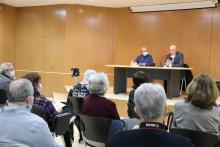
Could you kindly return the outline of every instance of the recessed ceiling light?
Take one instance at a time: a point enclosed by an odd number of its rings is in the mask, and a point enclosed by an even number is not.
[[[91,2],[93,2],[93,0],[88,0]]]

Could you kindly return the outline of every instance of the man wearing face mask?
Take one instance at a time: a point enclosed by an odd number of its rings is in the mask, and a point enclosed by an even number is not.
[[[0,66],[0,89],[3,89],[7,94],[8,98],[10,97],[9,92],[9,85],[15,78],[15,71],[13,66],[12,63],[2,63]]]
[[[148,53],[148,51],[146,47],[142,47],[141,50],[141,55],[140,55],[136,58],[135,63],[140,66],[153,66],[153,60],[152,56]]]
[[[30,81],[26,79],[21,79],[11,82],[9,89],[11,102],[11,103],[1,111],[0,116],[0,126],[5,126],[0,128],[0,142],[17,142],[28,146],[35,147],[56,147],[58,146],[55,142],[54,138],[50,132],[48,127],[46,123],[43,119],[36,115],[32,113],[31,112],[31,107],[33,103],[34,99],[33,94],[34,94],[34,90],[32,85]]]

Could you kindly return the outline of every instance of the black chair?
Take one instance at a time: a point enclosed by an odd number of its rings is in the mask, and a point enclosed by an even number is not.
[[[43,118],[44,112],[40,109],[34,106],[33,106],[31,110],[31,112],[37,115],[42,118]]]
[[[166,114],[167,124],[166,122],[167,126],[168,131],[171,127],[173,122],[173,112],[169,112]]]
[[[191,139],[192,143],[196,146],[194,147],[220,147],[220,140],[218,136],[213,134],[197,131],[192,130],[182,129],[171,128],[170,131],[170,133],[184,136],[185,137]]]
[[[107,138],[109,126],[110,122],[111,124],[111,119],[106,118],[96,117],[88,116],[80,114],[80,117],[82,126],[82,130],[85,143],[90,146],[105,146],[106,140],[107,142]]]
[[[80,115],[83,103],[83,98],[77,97],[72,96],[70,99],[72,105],[73,113],[75,113],[76,117],[74,121],[74,123],[78,129],[80,137],[78,141],[79,143],[83,140],[81,131],[80,120],[79,113]]]
[[[0,105],[5,105],[8,99],[8,97],[6,91],[4,89],[0,89]]]
[[[128,108],[127,111],[129,118],[139,118],[137,114],[135,113],[134,108],[135,104],[131,103],[128,102],[127,104]]]
[[[70,100],[71,100],[72,105],[73,109],[72,107],[74,113],[76,114],[74,115],[79,115],[81,112],[82,107],[83,103],[83,98],[77,97],[72,96]]]
[[[70,113],[64,113],[60,114],[57,114],[54,119],[54,133],[57,135],[64,135],[67,131],[69,127],[70,120],[72,116],[72,114]]]

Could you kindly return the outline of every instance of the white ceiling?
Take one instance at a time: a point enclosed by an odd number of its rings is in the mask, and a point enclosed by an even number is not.
[[[110,7],[117,8],[121,7],[138,6],[148,5],[157,4],[176,3],[184,2],[201,1],[207,1],[205,0],[0,0],[0,4],[1,3],[17,7],[21,7],[36,6],[46,5],[61,4],[74,4],[87,5],[105,7]]]

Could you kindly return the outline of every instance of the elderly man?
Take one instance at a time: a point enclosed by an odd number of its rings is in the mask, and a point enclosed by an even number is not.
[[[140,55],[135,59],[135,63],[141,66],[152,66],[153,64],[153,60],[152,56],[148,53],[148,51],[146,47],[142,47],[141,50],[141,55]]]
[[[0,66],[0,89],[2,89],[6,92],[8,97],[9,97],[9,85],[15,78],[15,73],[14,68],[12,64],[13,63],[2,63]]]
[[[5,107],[0,114],[0,126],[2,126],[0,130],[0,142],[7,140],[9,140],[13,142],[17,142],[23,144],[33,147],[56,147],[57,145],[54,140],[45,121],[41,118],[34,114],[30,112],[32,104],[33,104],[33,99],[34,90],[32,85],[30,81],[25,79],[14,80],[10,85],[9,90],[12,99],[11,100],[12,103],[9,104],[9,106]]]
[[[113,136],[107,143],[107,147],[132,147],[136,146],[141,147],[194,147],[191,142],[187,139],[183,137],[170,134],[166,131],[166,126],[162,123],[165,117],[166,107],[166,96],[164,90],[162,86],[156,84],[146,83],[137,88],[135,92],[134,98],[135,104],[135,110],[141,119],[142,122],[140,124],[139,129],[127,131],[120,132]]]
[[[184,62],[184,58],[183,54],[177,51],[177,47],[175,45],[171,45],[169,49],[170,50],[170,54],[166,55],[165,61],[164,64],[165,67],[183,67]]]

